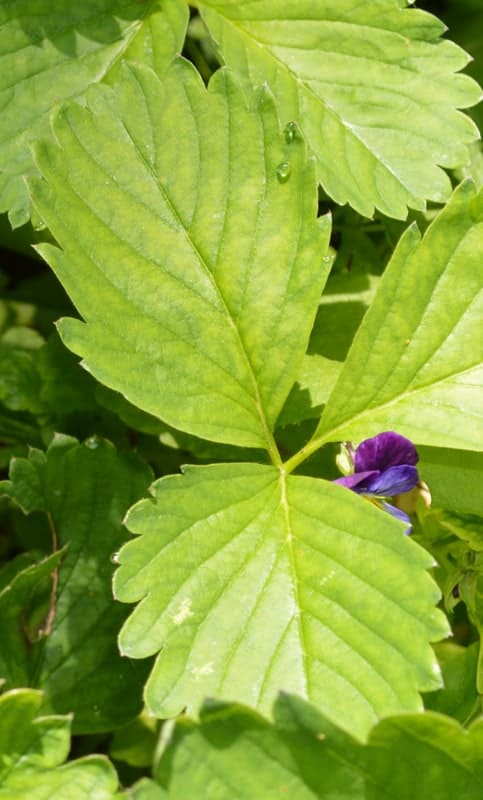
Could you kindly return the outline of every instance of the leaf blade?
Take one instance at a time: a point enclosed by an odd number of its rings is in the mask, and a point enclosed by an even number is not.
[[[443,635],[446,629],[439,612],[430,608],[439,593],[425,571],[431,559],[404,536],[401,525],[341,487],[314,479],[289,475],[287,485],[276,469],[254,464],[239,464],[187,468],[184,476],[161,479],[153,485],[154,501],[142,501],[129,513],[128,526],[138,537],[123,547],[114,585],[116,597],[123,602],[140,602],[120,633],[121,652],[138,658],[161,651],[146,686],[146,700],[153,713],[162,717],[177,714],[182,707],[194,708],[204,696],[234,697],[264,710],[269,708],[279,690],[294,691],[318,704],[328,716],[362,737],[377,717],[394,709],[417,709],[420,704],[415,686],[435,687],[438,681],[434,657],[423,641]],[[382,605],[395,623],[385,627],[380,616]],[[388,580],[395,596],[387,595]],[[157,580],[163,564],[163,582]],[[411,637],[401,634],[411,629]]]
[[[30,202],[24,182],[24,176],[36,174],[29,149],[30,145],[48,133],[50,111],[61,101],[72,97],[81,98],[90,85],[104,79],[124,55],[135,59],[145,58],[158,69],[164,68],[181,47],[187,23],[187,6],[177,0],[164,0],[161,6],[157,0],[142,4],[117,0],[91,0],[75,8],[66,0],[38,3],[16,0],[3,6],[0,12],[0,51],[3,79],[0,83],[0,102],[9,109],[0,122],[0,211],[8,211],[12,227],[26,223],[30,215]]]
[[[476,194],[470,183],[464,183],[456,190],[450,203],[438,216],[421,240],[415,229],[409,229],[403,236],[383,277],[380,289],[355,338],[342,372],[324,411],[311,446],[323,440],[362,439],[386,429],[395,429],[422,445],[479,450],[483,448],[480,420],[483,352],[478,331],[482,313],[483,286],[481,220],[482,193]]]
[[[475,81],[455,73],[466,65],[470,57],[451,42],[439,39],[445,28],[437,18],[419,10],[405,9],[402,3],[385,0],[365,6],[354,0],[341,4],[335,0],[320,5],[310,0],[304,0],[289,10],[283,0],[275,0],[241,5],[233,0],[205,0],[199,5],[206,23],[228,63],[245,72],[255,84],[268,79],[286,118],[298,120],[317,159],[319,179],[326,192],[340,204],[348,202],[361,214],[371,217],[375,207],[390,216],[405,219],[408,206],[423,210],[426,199],[441,201],[450,195],[450,182],[439,165],[448,167],[467,162],[466,145],[479,136],[473,122],[455,109],[477,103],[482,96]]]
[[[306,162],[303,141],[285,145],[269,95],[261,90],[251,111],[245,97],[226,70],[217,74],[207,93],[193,70],[181,61],[174,64],[163,84],[148,70],[127,67],[117,93],[99,91],[91,95],[92,115],[72,105],[58,120],[55,133],[65,150],[47,144],[37,148],[37,159],[49,183],[34,182],[35,203],[66,253],[46,245],[40,250],[64,284],[87,323],[69,320],[61,323],[61,334],[99,380],[118,390],[138,406],[188,432],[217,441],[268,449],[275,460],[279,458],[270,432],[292,384],[307,343],[326,271],[317,261],[317,254],[327,246],[329,220],[316,221],[313,165]],[[288,182],[280,182],[275,169],[289,150],[292,169]],[[67,149],[73,166],[67,174],[62,165]],[[191,142],[188,152],[180,153],[180,142]]]

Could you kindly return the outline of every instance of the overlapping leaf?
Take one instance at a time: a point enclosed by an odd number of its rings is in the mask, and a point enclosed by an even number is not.
[[[316,222],[315,174],[299,135],[289,144],[281,132],[271,98],[261,89],[252,108],[228,71],[218,71],[207,92],[192,68],[181,60],[175,63],[162,84],[150,70],[126,67],[114,91],[100,88],[90,94],[88,111],[72,104],[57,117],[54,127],[58,145],[46,143],[37,148],[37,161],[46,181],[34,180],[33,191],[38,210],[64,251],[47,245],[40,249],[64,285],[86,323],[64,319],[60,329],[64,340],[100,381],[123,393],[132,403],[184,430],[216,441],[266,448],[277,458],[270,431],[288,393],[305,350],[327,270],[322,261],[326,251],[329,225],[326,219]]]
[[[362,746],[330,724],[312,708],[291,697],[281,697],[274,709],[275,723],[271,724],[248,708],[218,704],[205,705],[199,725],[186,718],[177,722],[155,771],[155,777],[170,798],[203,796],[207,786],[216,800],[265,800],[270,797],[287,797],[302,800],[426,800],[434,796],[441,800],[479,800],[483,787],[483,726],[480,721],[467,732],[451,719],[440,714],[405,715],[384,720],[375,727],[366,746]]]
[[[140,708],[140,690],[146,674],[146,665],[133,663],[119,656],[116,640],[118,631],[125,617],[125,610],[112,600],[111,581],[113,568],[110,558],[126,538],[120,522],[128,507],[145,492],[150,479],[150,470],[133,455],[121,455],[108,443],[93,438],[81,446],[74,438],[57,436],[46,454],[33,450],[28,459],[16,459],[11,466],[11,480],[2,486],[25,511],[42,510],[49,513],[55,539],[54,546],[65,547],[60,568],[57,563],[49,564],[58,554],[24,570],[0,596],[2,647],[6,649],[0,662],[9,687],[27,682],[44,690],[46,707],[57,712],[75,712],[75,731],[80,732],[103,730],[123,724],[136,715]],[[21,625],[22,615],[28,595],[42,576],[47,576],[57,566],[58,581],[47,628],[39,641],[26,643]]]
[[[403,236],[383,277],[379,291],[357,334],[338,381],[334,388],[308,452],[325,441],[350,439],[359,440],[385,429],[393,429],[422,444],[442,447],[481,450],[483,446],[483,340],[481,333],[483,314],[483,193],[476,194],[471,184],[465,183],[457,189],[450,203],[439,215],[421,240],[416,228],[412,227]]]
[[[127,524],[140,537],[122,548],[115,578],[115,595],[124,602],[141,601],[119,635],[122,653],[142,658],[161,651],[145,689],[149,708],[160,717],[175,715],[184,708],[195,709],[204,696],[235,698],[267,711],[281,688],[312,699],[328,716],[362,737],[378,717],[396,711],[421,708],[417,690],[437,688],[439,680],[436,663],[427,642],[446,635],[445,618],[433,606],[439,592],[425,571],[432,559],[404,536],[402,525],[343,488],[319,480],[289,475],[287,485],[277,469],[251,463],[189,468],[184,476],[164,478],[153,485],[155,501],[143,501],[131,510]]]
[[[114,769],[107,759],[101,756],[90,756],[76,760],[72,760],[65,764],[70,748],[70,717],[41,716],[39,712],[42,704],[41,692],[23,689],[9,692],[0,697],[0,800],[50,800],[56,797],[66,800],[108,800],[114,796],[118,782]]]
[[[229,65],[245,72],[255,84],[267,80],[278,100],[283,120],[298,120],[317,159],[319,179],[327,193],[339,203],[349,202],[358,212],[371,217],[375,206],[390,216],[405,218],[407,205],[422,209],[427,199],[441,201],[449,198],[450,182],[441,167],[461,166],[469,159],[466,145],[478,136],[476,126],[456,109],[476,104],[481,94],[474,80],[456,73],[468,63],[470,57],[453,43],[440,38],[445,26],[434,17],[420,10],[406,9],[406,0],[375,0],[366,4],[356,0],[328,0],[322,3],[311,0],[300,0],[291,4],[278,0],[240,3],[236,0],[202,0],[198,4],[210,31]]]
[[[151,0],[141,3],[137,0],[85,0],[81,3],[73,3],[68,0],[14,0],[0,5],[0,106],[2,110],[0,128],[0,211],[8,211],[13,225],[18,226],[27,221],[30,211],[30,204],[23,177],[35,173],[28,146],[48,131],[48,119],[53,107],[64,99],[82,96],[90,85],[101,80],[116,68],[116,63],[122,56],[144,61],[160,71],[181,48],[187,24],[187,5],[176,0]]]

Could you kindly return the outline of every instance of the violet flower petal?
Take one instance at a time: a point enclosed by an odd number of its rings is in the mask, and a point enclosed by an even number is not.
[[[372,470],[363,472],[351,474],[334,480],[333,482],[344,486],[358,493],[364,492],[366,489],[366,485],[367,481],[380,475],[379,470]]]
[[[411,441],[393,431],[387,431],[363,441],[356,450],[354,465],[356,473],[372,470],[384,471],[391,467],[402,465],[415,465],[418,461],[418,455],[415,447]]]
[[[418,483],[419,478],[417,468],[409,465],[400,465],[391,467],[380,474],[366,480],[364,487],[365,493],[381,496],[389,497],[407,492],[414,488]],[[356,487],[355,491],[360,491]]]
[[[385,511],[389,513],[394,517],[406,524],[406,529],[405,534],[408,535],[411,533],[412,527],[409,516],[405,512],[389,503],[382,501],[382,506]]]

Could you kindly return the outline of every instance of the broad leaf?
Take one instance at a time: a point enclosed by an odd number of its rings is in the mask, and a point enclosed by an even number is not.
[[[149,0],[141,3],[137,0],[85,0],[81,3],[73,3],[69,0],[13,0],[0,5],[0,56],[1,60],[0,99],[2,114],[0,123],[0,211],[8,211],[12,225],[16,227],[26,222],[30,213],[30,204],[23,177],[35,173],[29,149],[30,144],[48,132],[49,115],[53,107],[63,100],[74,97],[82,98],[87,88],[105,77],[116,68],[116,63],[123,57],[142,60],[161,71],[181,48],[187,24],[187,5],[176,0]]]
[[[141,706],[140,689],[146,674],[146,665],[133,663],[120,657],[116,640],[118,631],[126,615],[125,609],[112,600],[111,578],[114,567],[110,559],[127,537],[120,524],[128,507],[144,493],[150,480],[150,471],[132,454],[119,454],[109,443],[93,438],[80,446],[75,439],[57,436],[46,454],[36,450],[31,452],[29,459],[17,459],[13,462],[6,490],[26,512],[44,509],[49,515],[56,546],[67,546],[59,570],[54,603],[49,624],[42,639],[28,648],[28,678],[30,685],[41,687],[45,694],[45,704],[49,709],[62,713],[75,711],[75,732],[106,730],[123,724],[136,715]],[[2,622],[8,627],[1,642],[13,642],[9,664],[15,659],[14,641],[18,638],[23,599],[15,583],[10,588],[17,605]],[[22,588],[33,571],[30,583],[36,578],[35,568],[31,567],[18,577]],[[10,686],[19,684],[17,672],[10,671],[6,676]],[[46,569],[41,561],[36,570]]]
[[[450,203],[439,215],[421,240],[416,228],[412,227],[404,234],[383,277],[377,296],[361,324],[338,381],[328,402],[313,441],[307,446],[307,453],[325,441],[364,439],[383,430],[395,430],[421,444],[477,450],[483,449],[482,403],[483,399],[483,339],[481,332],[483,307],[483,192],[476,196],[471,184],[465,183],[457,189]]]
[[[104,756],[91,756],[65,763],[70,747],[70,717],[40,716],[39,712],[42,704],[42,693],[37,691],[23,689],[9,692],[0,697],[0,800],[50,800],[57,797],[63,800],[108,800],[113,797],[118,783],[114,768]]]
[[[200,724],[181,718],[176,724],[155,771],[155,777],[170,798],[203,797],[206,787],[210,786],[210,796],[222,800],[265,800],[269,798],[287,797],[302,800],[424,800],[434,797],[440,800],[480,800],[483,786],[483,726],[480,722],[467,732],[450,718],[434,713],[398,716],[383,721],[374,728],[367,745],[362,746],[332,726],[314,709],[293,698],[281,696],[274,708],[275,723],[271,724],[250,709],[234,705],[207,704],[202,711]]]
[[[377,718],[392,712],[421,708],[417,690],[438,688],[439,671],[428,643],[447,634],[445,618],[434,606],[439,592],[424,570],[433,563],[429,555],[404,536],[402,524],[342,487],[312,478],[289,476],[286,482],[277,469],[253,464],[188,467],[184,476],[167,477],[153,484],[154,501],[142,501],[129,512],[127,524],[132,532],[143,535],[121,548],[120,567],[115,576],[115,594],[123,603],[141,601],[120,632],[120,648],[125,655],[141,658],[161,651],[145,688],[149,710],[161,717],[176,715],[185,707],[192,711],[206,695],[237,700],[268,711],[279,690],[294,691],[316,703],[331,718],[362,737]]]
[[[126,66],[114,91],[99,87],[89,95],[89,111],[72,104],[57,117],[54,126],[58,146],[48,142],[37,147],[37,161],[46,180],[32,182],[35,205],[64,251],[45,245],[40,250],[57,274],[85,321],[62,320],[60,328],[63,339],[100,381],[123,393],[133,404],[192,434],[222,442],[266,448],[278,459],[270,431],[287,396],[304,353],[328,267],[321,262],[327,247],[329,220],[316,221],[315,175],[301,139],[285,142],[268,92],[261,89],[249,110],[247,100],[229,72],[219,70],[207,91],[193,69],[181,60],[174,64],[163,84],[150,70]]]
[[[451,191],[449,179],[440,167],[461,167],[468,159],[467,144],[479,136],[475,124],[455,109],[477,104],[481,94],[477,84],[469,77],[456,74],[471,58],[452,42],[440,39],[445,27],[438,19],[420,10],[405,9],[406,0],[372,0],[366,4],[356,0],[327,0],[322,3],[309,0],[288,4],[283,0],[265,0],[243,3],[234,0],[202,0],[197,4],[227,63],[246,73],[255,85],[266,80],[276,95],[284,122],[296,119],[317,159],[319,180],[326,191],[337,203],[349,203],[363,215],[372,216],[375,207],[392,217],[406,218],[407,206],[423,209],[426,200],[446,201]]]

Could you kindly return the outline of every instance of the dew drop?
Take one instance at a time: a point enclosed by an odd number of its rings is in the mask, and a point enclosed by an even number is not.
[[[291,172],[291,168],[289,163],[285,161],[279,164],[276,170],[278,178],[281,183],[285,183],[289,179]]]
[[[86,447],[93,450],[98,448],[100,445],[100,441],[98,437],[94,435],[94,436],[89,437],[85,442]]]
[[[120,553],[118,552],[114,552],[110,557],[111,564],[112,563],[118,565],[120,564]]]
[[[287,123],[284,130],[286,144],[292,144],[296,138],[298,129],[297,124],[293,121]]]

